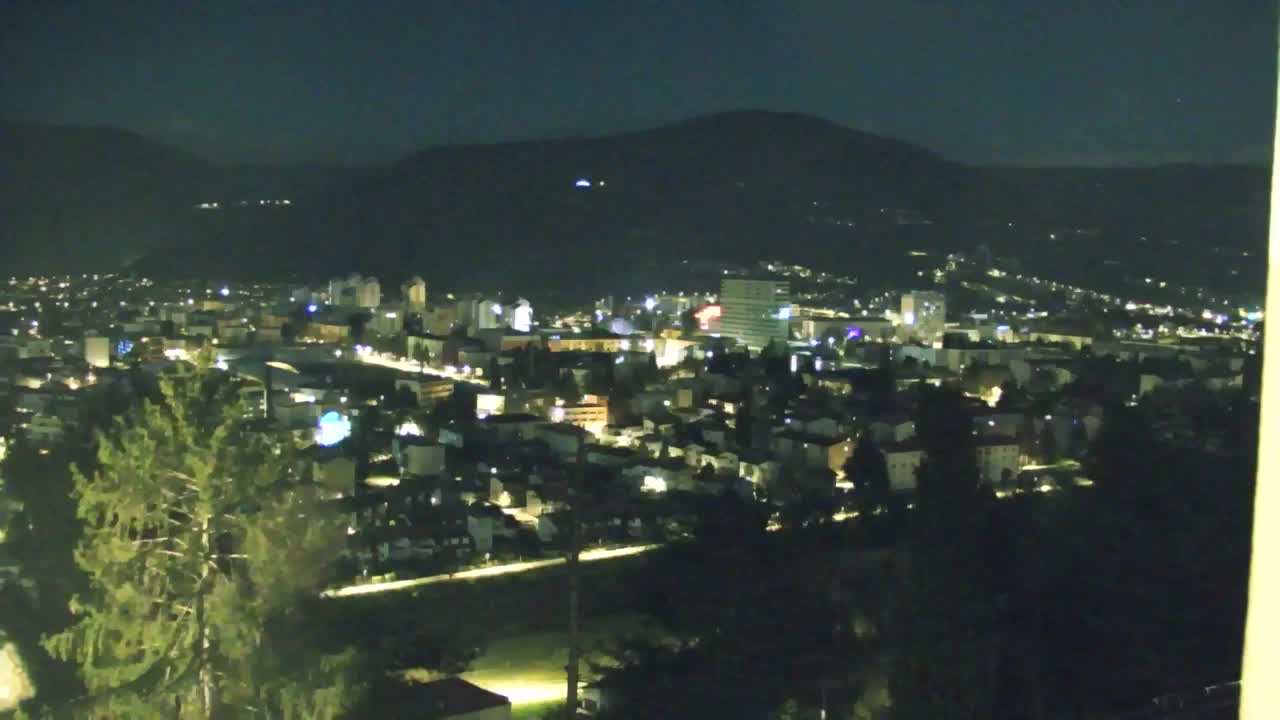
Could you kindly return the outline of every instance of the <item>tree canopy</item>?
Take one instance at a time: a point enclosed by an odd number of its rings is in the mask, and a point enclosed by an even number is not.
[[[75,663],[88,692],[75,706],[117,717],[337,717],[353,692],[344,682],[342,654],[309,653],[299,662],[296,602],[321,590],[342,535],[335,516],[325,511],[315,488],[304,482],[289,444],[249,424],[225,378],[200,366],[162,377],[160,402],[149,402],[98,435],[97,467],[90,475],[74,470],[74,494],[84,530],[75,561],[91,579],[90,588],[69,603],[76,623],[44,641],[53,656]]]

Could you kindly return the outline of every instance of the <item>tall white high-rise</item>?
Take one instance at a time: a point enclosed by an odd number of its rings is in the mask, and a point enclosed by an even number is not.
[[[913,339],[931,345],[940,342],[945,331],[946,313],[946,303],[944,294],[934,291],[913,291],[902,296],[901,309],[903,339]]]
[[[788,281],[758,280],[727,278],[722,280],[720,296],[721,313],[719,327],[721,335],[734,338],[751,349],[764,348],[772,339],[784,344],[788,339],[791,311],[790,290]]]

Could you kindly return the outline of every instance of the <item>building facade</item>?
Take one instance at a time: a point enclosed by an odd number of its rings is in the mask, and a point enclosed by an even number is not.
[[[402,297],[407,308],[416,311],[420,311],[426,307],[426,296],[427,292],[425,280],[415,275],[401,286]]]
[[[790,289],[788,281],[756,280],[725,278],[721,284],[720,304],[721,308],[720,333],[734,339],[752,349],[764,348],[772,340],[783,344],[788,340],[791,311]]]
[[[905,340],[914,340],[930,345],[940,342],[945,329],[946,315],[946,303],[944,294],[934,291],[915,291],[903,295],[901,303],[901,311],[903,335]]]
[[[336,278],[330,281],[329,292],[330,304],[348,307],[360,307],[374,309],[381,305],[381,289],[379,281],[373,277],[364,277],[356,272],[345,278]]]

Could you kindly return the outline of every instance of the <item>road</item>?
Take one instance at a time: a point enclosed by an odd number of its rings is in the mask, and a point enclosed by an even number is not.
[[[328,590],[323,593],[324,597],[337,598],[357,596],[413,589],[436,584],[467,581],[497,576],[524,573],[562,565],[567,561],[563,556],[541,560],[520,562],[489,566],[456,572],[409,579],[359,584]],[[579,562],[588,563],[634,556],[663,547],[660,543],[616,548],[587,550],[581,553]]]
[[[357,353],[357,357],[362,363],[389,368],[416,375],[420,375],[423,371],[419,362],[405,358],[401,358],[369,351]],[[466,382],[479,387],[488,388],[487,383],[468,373],[461,372],[458,368],[444,367],[436,367],[428,365],[426,369],[428,373],[460,382]]]

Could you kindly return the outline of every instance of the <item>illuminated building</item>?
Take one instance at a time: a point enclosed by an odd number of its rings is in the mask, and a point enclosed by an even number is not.
[[[371,312],[366,328],[375,332],[386,335],[394,335],[400,333],[404,328],[405,314],[399,305],[387,304]]]
[[[84,341],[84,359],[91,367],[104,368],[110,366],[110,339],[104,336],[85,336]]]
[[[401,289],[403,299],[406,306],[411,309],[418,310],[425,308],[426,304],[426,284],[424,280],[418,276],[414,276],[409,280],[402,284]]]
[[[566,334],[550,336],[545,342],[547,349],[552,352],[565,352],[570,351],[616,353],[621,351],[624,338],[611,334]]]
[[[520,298],[516,302],[504,307],[502,315],[506,320],[510,328],[519,332],[530,332],[532,328],[532,323],[533,311],[531,305],[527,300]]]
[[[945,329],[946,313],[946,304],[945,297],[942,293],[931,291],[916,291],[903,295],[901,303],[902,331],[904,339],[915,340],[931,345],[940,342]]]
[[[603,431],[608,422],[608,404],[570,404],[551,408],[550,417],[553,422],[571,424],[598,435]]]
[[[356,272],[345,278],[336,278],[330,281],[329,292],[330,303],[334,305],[351,307],[376,308],[381,304],[381,288],[377,279],[372,277],[365,278]]]
[[[418,379],[397,379],[395,385],[397,392],[402,388],[407,388],[417,399],[419,407],[432,407],[439,401],[447,398],[452,394],[454,382],[447,379],[428,376]]]
[[[980,474],[983,481],[989,484],[998,484],[1005,480],[1006,476],[1010,479],[1016,478],[1020,468],[1019,458],[1020,448],[1017,440],[1013,437],[997,435],[983,435],[976,440],[976,452]]]
[[[306,332],[308,336],[327,343],[337,343],[346,339],[350,331],[350,324],[343,322],[313,320],[306,325]]]
[[[765,347],[772,339],[784,344],[789,336],[789,323],[791,316],[790,288],[788,281],[756,280],[728,278],[722,280],[720,298],[721,311],[720,324],[720,334],[734,338],[749,348],[758,349]]]
[[[460,299],[457,304],[457,321],[467,326],[471,335],[475,335],[478,331],[498,328],[505,324],[503,318],[505,310],[501,304],[493,299],[480,296],[470,298]]]

